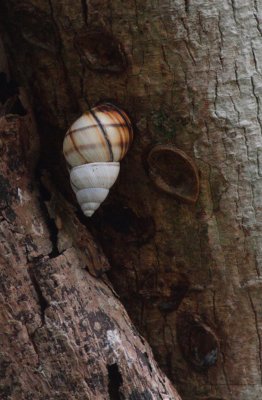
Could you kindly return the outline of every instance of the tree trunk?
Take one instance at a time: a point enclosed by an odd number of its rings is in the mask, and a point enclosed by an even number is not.
[[[262,194],[261,88],[262,49],[261,44],[261,20],[262,4],[258,1],[181,1],[177,0],[156,2],[139,0],[132,2],[81,1],[77,2],[32,0],[16,2],[3,0],[3,22],[14,76],[30,88],[40,133],[41,149],[41,162],[38,168],[38,177],[46,168],[51,175],[56,198],[64,197],[74,202],[61,153],[62,140],[67,127],[81,112],[99,101],[110,98],[124,107],[130,114],[136,127],[135,143],[121,166],[120,178],[106,201],[91,219],[87,220],[76,212],[86,229],[81,228],[81,237],[76,233],[80,223],[70,214],[67,218],[67,235],[53,252],[55,258],[42,266],[34,262],[33,279],[51,309],[52,326],[56,328],[64,323],[67,334],[80,326],[80,316],[84,311],[76,311],[76,322],[72,326],[60,312],[60,307],[65,307],[68,316],[84,295],[83,270],[72,271],[72,265],[82,265],[68,244],[73,237],[84,246],[91,241],[89,231],[101,245],[112,266],[109,277],[138,329],[148,339],[161,366],[179,389],[184,400],[251,400],[260,398],[262,393],[261,302],[261,218]],[[146,170],[149,149],[157,143],[175,145],[191,156],[198,168],[200,179],[200,195],[196,205],[186,203],[156,189]],[[153,173],[165,175],[178,192],[192,193],[192,173],[175,157]],[[45,346],[42,351],[50,354],[49,364],[61,362],[51,348],[58,345],[55,332],[49,339],[45,327],[37,329]],[[65,306],[54,281],[62,278],[67,270],[69,285],[82,294],[66,291],[70,301]],[[35,258],[45,254],[45,227],[37,237],[41,250],[32,249]],[[78,356],[69,339],[66,343],[66,354],[74,355],[76,364],[84,359]],[[88,248],[94,258],[93,269],[99,270],[99,257]],[[62,199],[61,213],[68,209]],[[94,290],[100,283],[93,277]],[[109,287],[103,296],[111,296]],[[56,207],[52,215],[57,220]],[[179,182],[176,171],[183,177]],[[70,260],[66,269],[65,258]]]
[[[40,191],[35,187],[34,164],[37,149],[35,124],[31,111],[20,87],[20,97],[14,102],[20,101],[27,111],[26,116],[15,115],[17,108],[12,107],[12,113],[0,118],[1,146],[1,184],[0,255],[1,290],[0,299],[1,354],[0,359],[0,396],[2,400],[13,399],[114,399],[180,399],[170,382],[157,367],[149,347],[133,326],[108,281],[102,274],[110,267],[100,248],[95,243],[92,237],[75,217],[72,209],[60,196],[45,177],[45,186],[40,186]]]

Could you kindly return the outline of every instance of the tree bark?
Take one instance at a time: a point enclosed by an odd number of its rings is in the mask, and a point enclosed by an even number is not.
[[[261,300],[261,148],[261,70],[262,66],[261,29],[262,2],[200,0],[192,2],[176,0],[159,2],[138,0],[131,2],[81,1],[75,3],[65,0],[44,2],[40,0],[20,1],[3,1],[3,16],[14,74],[30,88],[40,131],[42,156],[41,166],[51,171],[54,188],[69,200],[73,201],[61,154],[62,138],[68,126],[83,110],[101,100],[112,98],[128,110],[136,127],[136,142],[121,166],[121,175],[109,198],[90,221],[78,216],[102,247],[112,266],[109,276],[139,331],[148,339],[161,366],[177,386],[184,399],[213,400],[258,399],[262,395]],[[200,173],[200,196],[196,205],[189,205],[156,190],[144,167],[149,147],[157,143],[174,144],[192,157]],[[182,167],[174,161],[170,167],[175,170]],[[190,179],[179,183],[190,185]]]
[[[19,99],[28,112],[25,116],[9,114],[0,118],[1,145],[0,180],[1,189],[0,250],[0,268],[1,280],[0,303],[1,350],[0,361],[0,399],[100,399],[180,399],[170,382],[157,367],[149,347],[132,324],[109,283],[102,275],[110,266],[98,245],[75,217],[72,208],[61,197],[46,179],[45,185],[37,189],[34,177],[34,163],[37,152],[37,138],[33,115],[21,89]]]

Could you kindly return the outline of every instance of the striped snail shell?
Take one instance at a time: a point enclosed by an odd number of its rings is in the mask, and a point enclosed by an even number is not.
[[[109,192],[110,187],[114,184],[118,176],[120,168],[119,161],[124,157],[132,142],[133,138],[133,132],[131,123],[126,113],[114,105],[108,103],[104,103],[96,107],[85,113],[78,119],[74,122],[67,132],[63,144],[63,152],[67,162],[70,167],[70,179],[71,185],[76,194],[77,200],[86,216],[90,217],[105,199]]]
[[[125,112],[121,110],[117,107],[108,103],[105,103],[98,106],[85,113],[78,119],[74,122],[67,132],[63,144],[63,151],[68,164],[73,167],[87,163],[98,162],[118,162],[124,157],[133,139],[133,130],[129,119]]]

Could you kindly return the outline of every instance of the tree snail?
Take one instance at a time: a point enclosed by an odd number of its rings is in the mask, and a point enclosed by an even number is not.
[[[133,129],[129,118],[126,113],[116,106],[109,103],[105,103],[96,107],[85,113],[71,125],[65,136],[63,144],[63,152],[66,160],[70,167],[70,181],[72,188],[76,194],[77,200],[83,212],[87,217],[91,217],[108,195],[110,189],[117,179],[120,169],[119,161],[125,156],[133,140]]]

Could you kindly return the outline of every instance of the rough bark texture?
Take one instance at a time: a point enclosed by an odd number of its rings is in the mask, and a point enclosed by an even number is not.
[[[36,153],[36,133],[30,109],[26,103],[27,115],[22,117],[12,114],[0,117],[1,160],[0,165],[1,208],[0,229],[1,234],[0,249],[0,325],[1,329],[0,344],[0,396],[2,400],[13,399],[117,399],[180,399],[170,382],[157,367],[149,347],[136,330],[106,279],[97,277],[110,267],[101,250],[75,217],[72,210],[46,181],[45,189],[39,191],[35,185],[33,160]]]
[[[262,194],[261,85],[262,54],[261,35],[262,3],[258,0],[249,3],[245,0],[150,1],[138,0],[133,2],[109,1],[53,1],[31,0],[18,2],[7,0],[3,10],[12,62],[15,72],[31,89],[41,132],[42,160],[52,173],[56,188],[69,199],[69,185],[60,155],[62,137],[68,125],[82,110],[106,98],[116,100],[128,110],[136,126],[136,139],[132,149],[122,164],[121,176],[107,201],[86,225],[103,248],[111,263],[110,278],[139,330],[147,337],[160,364],[179,388],[185,400],[228,400],[259,399],[262,394],[261,272],[262,268],[261,231]],[[149,145],[160,143],[174,143],[194,159],[200,172],[201,180],[200,196],[196,206],[186,205],[156,190],[143,168]]]

